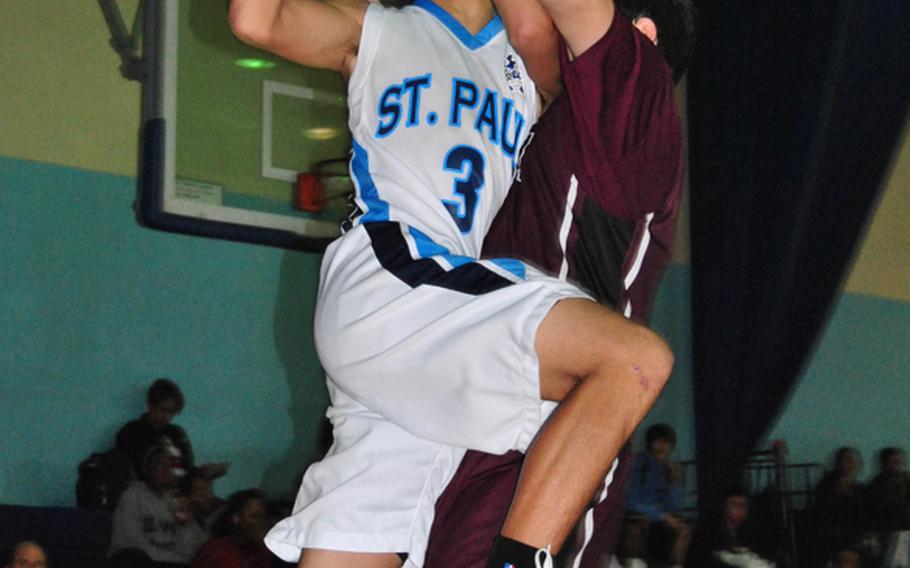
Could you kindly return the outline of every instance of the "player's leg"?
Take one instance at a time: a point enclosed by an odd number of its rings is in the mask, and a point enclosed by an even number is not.
[[[436,502],[436,513],[430,533],[425,561],[426,567],[463,568],[478,568],[484,566],[489,555],[491,547],[503,524],[516,487],[524,455],[516,450],[502,455],[497,455],[474,451],[467,451],[456,473]]]
[[[514,493],[524,456],[515,450],[499,456],[469,450],[462,461],[457,472],[436,503],[436,514],[430,535],[425,561],[427,567],[464,568],[476,568],[484,566],[495,538],[499,534]],[[627,443],[620,454],[619,463],[607,486],[598,491],[597,500],[584,514],[580,520],[576,539],[571,545],[570,557],[565,566],[577,566],[581,568],[600,568],[613,556],[624,518],[626,489],[634,460],[631,446]]]
[[[402,561],[398,555],[389,553],[359,553],[319,549],[305,549],[302,554],[297,568],[349,568],[353,567],[362,568],[400,568]]]
[[[267,545],[280,559],[305,568],[361,567],[374,568],[397,568],[404,562],[398,553],[407,553],[419,566],[424,556],[426,538],[433,520],[434,505],[464,454],[463,449],[446,446],[414,436],[361,405],[341,391],[330,379],[327,384],[332,405],[326,413],[333,426],[333,443],[322,460],[310,465],[303,477],[292,514],[275,525],[264,539]]]
[[[537,548],[551,547],[555,552],[562,546],[579,516],[589,503],[625,442],[653,404],[669,376],[673,360],[669,347],[657,334],[609,309],[587,300],[567,299],[556,304],[542,322],[536,336],[536,347],[540,362],[541,395],[544,399],[561,400],[561,404],[541,430],[528,452],[514,500],[502,531],[503,536]]]
[[[621,532],[625,513],[626,495],[634,461],[634,453],[628,441],[620,453],[616,469],[611,473],[612,479],[608,476],[609,484],[599,491],[596,500],[580,519],[575,541],[572,545],[569,560],[565,565],[582,568],[601,568],[607,565],[614,556]]]

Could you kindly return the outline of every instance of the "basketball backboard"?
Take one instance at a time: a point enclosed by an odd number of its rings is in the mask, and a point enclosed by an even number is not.
[[[143,28],[146,71],[143,81],[143,121],[139,197],[136,210],[141,224],[156,229],[305,250],[319,251],[339,233],[339,226],[349,210],[347,196],[351,188],[344,166],[350,148],[344,83],[336,73],[304,68],[243,44],[234,37],[228,25],[225,0],[156,0],[145,3]],[[317,172],[329,198],[308,212],[295,207],[298,172]]]

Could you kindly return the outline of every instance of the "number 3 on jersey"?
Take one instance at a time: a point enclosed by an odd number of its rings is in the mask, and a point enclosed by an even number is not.
[[[484,185],[484,169],[485,165],[483,156],[478,150],[469,146],[460,145],[454,147],[449,151],[444,160],[444,170],[455,174],[453,193],[460,200],[441,200],[453,218],[460,231],[465,234],[471,231],[478,203],[479,193]]]

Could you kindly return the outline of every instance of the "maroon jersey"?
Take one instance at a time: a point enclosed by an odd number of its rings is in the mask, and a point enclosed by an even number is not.
[[[646,322],[657,286],[671,258],[683,171],[681,127],[675,103],[671,73],[658,49],[618,14],[609,32],[600,41],[570,63],[565,60],[562,67],[566,93],[555,101],[540,120],[522,158],[519,173],[485,240],[484,256],[515,256],[536,265],[546,272],[564,277],[587,289],[598,301]]]
[[[656,289],[672,255],[683,168],[682,134],[674,97],[671,72],[657,48],[617,12],[610,30],[593,46],[570,63],[563,55],[562,70],[567,93],[557,99],[540,119],[524,151],[515,183],[485,239],[485,257],[517,257],[536,265],[548,273],[572,280],[590,292],[598,301],[640,321],[647,322]],[[516,485],[522,457],[517,451],[498,456],[469,451],[454,478],[437,503],[437,516],[432,530],[425,564],[427,568],[481,568],[505,517]],[[599,567],[602,557],[611,554],[621,525],[626,485],[631,461],[629,446],[622,452],[611,483],[599,493],[596,506],[581,519],[578,542],[565,545],[580,557],[572,566]]]

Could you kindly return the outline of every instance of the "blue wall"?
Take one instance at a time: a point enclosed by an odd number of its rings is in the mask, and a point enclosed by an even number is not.
[[[790,461],[829,464],[837,447],[848,445],[858,447],[866,460],[865,478],[877,474],[877,451],[886,446],[910,447],[910,303],[903,301],[843,292],[836,304],[816,350],[767,439],[785,438],[790,448]],[[638,447],[643,447],[643,429],[654,422],[668,422],[678,430],[677,459],[694,458],[694,416],[692,408],[691,327],[689,266],[673,265],[666,277],[655,308],[653,324],[668,339],[676,354],[676,365],[670,382],[638,433]]]
[[[91,452],[110,448],[117,427],[143,412],[145,387],[157,376],[169,376],[182,386],[189,402],[177,421],[188,430],[200,461],[232,461],[233,469],[215,488],[221,495],[241,487],[260,486],[277,496],[295,491],[296,478],[308,460],[314,459],[325,399],[323,380],[313,348],[310,322],[317,278],[319,256],[163,233],[140,228],[133,219],[134,178],[0,157],[0,309],[0,421],[5,435],[0,438],[0,502],[42,505],[73,504],[77,464]],[[676,264],[670,268],[654,313],[655,324],[673,345],[678,360],[672,381],[647,422],[668,421],[680,429],[679,455],[692,455],[689,349],[689,270]]]
[[[786,438],[793,459],[830,464],[831,454],[838,446],[850,445],[858,447],[865,457],[867,478],[877,472],[877,451],[886,446],[910,447],[910,303],[876,297],[845,293],[839,300],[824,335],[799,384],[768,438]]]
[[[0,502],[39,505],[73,504],[77,464],[92,452],[110,448],[116,428],[144,411],[144,388],[157,376],[169,376],[182,385],[189,402],[177,421],[188,430],[200,461],[233,461],[234,467],[215,487],[222,496],[241,487],[260,486],[276,497],[292,494],[304,465],[315,456],[325,400],[323,380],[312,345],[311,320],[319,256],[255,246],[161,233],[138,227],[132,216],[135,179],[0,157],[0,448]],[[908,445],[910,386],[910,303],[844,293],[804,377],[770,436],[789,440],[792,460],[825,462],[834,448],[847,444],[863,448],[871,475],[874,451],[885,445]],[[672,380],[645,423],[668,422],[678,428],[678,458],[695,455],[691,403],[690,282],[688,265],[671,265],[655,306],[653,324],[672,344],[677,359]]]
[[[644,447],[644,432],[648,425],[660,422],[667,423],[674,427],[677,433],[677,444],[674,456],[677,459],[690,459],[695,455],[694,434],[694,425],[691,406],[692,395],[691,336],[691,293],[690,270],[687,265],[674,264],[669,267],[657,296],[651,322],[653,327],[664,336],[673,349],[675,360],[673,372],[665,389],[638,431],[636,438],[638,448]]]
[[[261,486],[273,495],[292,493],[304,464],[313,457],[325,401],[323,380],[312,343],[310,322],[317,278],[319,256],[162,233],[138,227],[132,215],[135,179],[0,157],[0,427],[0,502],[39,505],[73,504],[77,464],[93,451],[109,449],[118,426],[144,412],[144,390],[155,377],[168,376],[182,385],[188,404],[177,420],[189,433],[199,461],[232,461],[231,473],[215,485],[221,495],[242,487]]]

